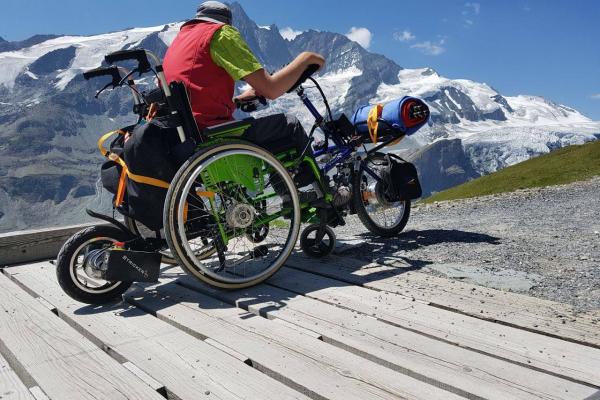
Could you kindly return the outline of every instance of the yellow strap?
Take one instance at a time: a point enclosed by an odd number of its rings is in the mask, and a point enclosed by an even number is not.
[[[105,141],[110,137],[116,134],[124,135],[126,132],[120,129],[118,130],[112,131],[105,134],[101,136],[97,143],[98,148],[102,155],[106,157],[108,157],[110,153],[110,151],[103,146]]]
[[[123,169],[120,176],[119,180],[118,189],[116,195],[114,199],[114,203],[115,207],[119,207],[123,204],[126,188],[126,171],[127,170]]]
[[[157,179],[149,177],[138,175],[131,173],[127,168],[127,174],[130,179],[136,182],[150,185],[163,188],[165,189],[169,189],[170,185],[170,184],[164,181]]]
[[[164,181],[157,179],[149,177],[138,175],[131,172],[128,168],[124,161],[120,157],[115,154],[111,152],[103,146],[106,140],[113,135],[118,134],[123,135],[128,133],[120,129],[113,131],[109,132],[101,136],[97,143],[99,151],[106,157],[115,162],[119,163],[130,179],[136,182],[146,184],[163,188],[168,189],[170,186],[170,184]]]
[[[371,139],[374,144],[377,143],[378,129],[378,124],[379,124],[378,120],[381,116],[383,108],[382,104],[377,104],[373,106],[368,115],[367,122],[369,133]]]
[[[136,182],[146,184],[153,186],[169,189],[170,184],[164,181],[154,178],[144,176],[135,174],[130,171],[124,161],[119,157],[113,154],[115,156],[110,159],[120,164],[127,175],[130,179]]]

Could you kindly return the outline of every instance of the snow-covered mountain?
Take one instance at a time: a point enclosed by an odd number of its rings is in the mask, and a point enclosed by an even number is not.
[[[181,23],[172,23],[154,27],[138,28],[92,36],[35,36],[22,42],[8,42],[0,38],[0,172],[0,231],[81,222],[84,218],[83,209],[91,203],[94,207],[109,208],[108,198],[99,193],[97,182],[99,165],[103,162],[94,145],[98,136],[107,130],[133,122],[128,94],[125,90],[108,93],[96,101],[93,96],[99,82],[86,82],[81,75],[82,71],[102,65],[104,54],[121,49],[144,47],[162,56],[177,33]],[[359,105],[390,100],[408,94],[423,98],[430,105],[432,112],[431,124],[404,142],[401,148],[416,149],[437,141],[442,143],[433,147],[438,153],[446,142],[451,150],[461,143],[469,166],[460,166],[463,170],[487,173],[561,146],[593,140],[600,136],[600,123],[592,121],[575,110],[539,97],[525,96],[505,97],[486,84],[462,79],[448,79],[429,68],[404,69],[382,55],[374,54],[340,34],[310,30],[299,35],[291,41],[283,39],[276,26],[258,27],[245,13],[239,4],[233,3],[234,25],[238,27],[261,62],[270,70],[276,70],[302,51],[317,51],[326,57],[328,66],[319,74],[319,79],[335,113],[350,113]],[[258,113],[288,112],[298,116],[308,129],[311,124],[310,115],[294,95],[285,95]],[[453,165],[434,165],[436,169],[452,169]],[[427,156],[420,154],[420,159],[427,160]]]

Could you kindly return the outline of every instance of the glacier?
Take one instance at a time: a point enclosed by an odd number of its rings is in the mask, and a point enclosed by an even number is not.
[[[136,28],[90,36],[37,36],[22,42],[6,42],[0,50],[0,208],[0,231],[84,222],[87,218],[83,210],[89,206],[110,212],[110,199],[98,188],[97,181],[102,158],[97,152],[95,142],[103,132],[134,122],[127,91],[108,92],[97,100],[92,97],[100,83],[83,81],[82,71],[103,65],[103,55],[116,50],[145,47],[162,57],[183,22],[173,22],[158,26]],[[264,66],[271,71],[278,69],[301,51],[317,51],[326,57],[327,65],[317,78],[329,100],[334,114],[351,114],[359,105],[384,102],[406,95],[418,96],[428,103],[432,112],[431,123],[390,151],[411,154],[419,153],[423,175],[443,184],[446,175],[437,172],[463,170],[464,174],[452,179],[452,184],[502,168],[563,146],[583,143],[600,138],[600,122],[593,121],[572,108],[535,96],[504,96],[489,85],[465,79],[449,79],[430,68],[404,68],[382,55],[371,53],[341,34],[314,30],[301,32],[291,40],[284,39],[276,25],[259,26],[247,16],[239,4],[233,2],[234,23]],[[309,131],[313,118],[294,94],[287,94],[252,116],[283,112],[297,116]],[[430,150],[435,154],[456,153],[457,157],[443,156],[448,165],[436,163],[422,151]],[[305,86],[315,104],[323,109],[318,94],[309,81]],[[153,81],[147,77],[141,83],[144,88]],[[442,190],[438,184],[430,190]]]

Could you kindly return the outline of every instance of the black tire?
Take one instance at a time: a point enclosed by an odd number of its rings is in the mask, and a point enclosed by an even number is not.
[[[77,264],[74,264],[78,255],[83,249],[86,244],[96,242],[100,243],[107,242],[124,241],[128,239],[128,235],[117,228],[112,226],[94,226],[78,232],[69,239],[62,247],[58,255],[56,265],[56,271],[59,284],[66,294],[75,300],[83,303],[97,305],[103,304],[120,299],[122,294],[132,285],[132,282],[109,282],[96,290],[90,288],[86,291],[80,282],[76,282],[77,278]]]
[[[353,181],[353,206],[360,220],[367,229],[374,234],[383,237],[392,237],[397,235],[405,228],[410,216],[411,203],[409,199],[401,202],[403,206],[403,214],[396,223],[391,226],[385,227],[373,220],[366,209],[365,202],[361,188],[361,184],[363,181],[363,173],[359,172],[354,174]],[[375,153],[370,160],[376,162],[381,162],[385,161],[385,153]]]
[[[320,227],[318,224],[313,224],[304,229],[300,237],[300,246],[303,252],[308,256],[312,258],[322,258],[332,253],[335,247],[336,236],[333,230],[328,226],[325,227],[325,235],[322,241],[317,244],[315,238],[311,238],[309,235],[316,234]]]

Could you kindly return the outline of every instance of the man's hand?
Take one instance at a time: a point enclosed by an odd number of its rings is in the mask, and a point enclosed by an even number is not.
[[[272,75],[262,69],[250,74],[243,78],[246,82],[250,84],[254,90],[255,95],[259,94],[269,99],[275,99],[288,91],[297,81],[310,64],[317,64],[321,69],[325,63],[325,59],[320,54],[309,52],[303,52],[294,60],[284,68]],[[245,96],[246,92],[238,97]]]
[[[255,90],[254,88],[250,88],[242,93],[236,97],[233,98],[234,102],[241,102],[245,101],[250,100],[259,96]]]

